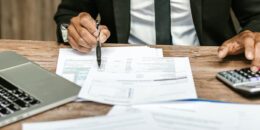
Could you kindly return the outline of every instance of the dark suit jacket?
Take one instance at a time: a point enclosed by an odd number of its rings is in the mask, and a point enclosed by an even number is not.
[[[196,31],[201,44],[202,45],[220,45],[224,41],[230,38],[236,34],[229,10],[233,9],[241,25],[243,30],[250,29],[248,30],[260,32],[260,0],[191,0],[191,9]],[[69,23],[71,18],[78,15],[81,12],[87,12],[91,14],[95,19],[98,13],[102,16],[102,24],[106,25],[111,32],[111,36],[108,40],[108,42],[113,43],[127,43],[130,31],[130,0],[62,0],[62,3],[59,5],[58,10],[55,16],[55,20],[58,25],[62,23]],[[58,40],[61,41],[61,36],[59,32],[59,25],[58,27]]]

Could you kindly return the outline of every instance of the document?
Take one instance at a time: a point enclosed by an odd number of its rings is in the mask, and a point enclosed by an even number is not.
[[[247,105],[237,104],[223,103],[201,102],[197,102],[190,101],[186,102],[181,102],[163,103],[143,105],[137,105],[129,107],[125,106],[116,106],[112,109],[108,115],[115,115],[121,113],[137,113],[143,111],[147,112],[152,114],[154,120],[161,128],[168,129],[173,129],[180,130],[184,129],[191,130],[247,130],[259,130],[260,128],[259,124],[260,120],[260,105]]]
[[[155,102],[169,101],[173,100],[184,99],[193,99],[197,97],[190,65],[188,58],[174,58],[170,57],[166,58],[158,58],[150,57],[148,58],[121,58],[115,59],[110,58],[104,61],[101,68],[93,67],[90,71],[88,77],[85,82],[79,94],[80,98],[88,100],[107,104],[118,105],[124,105],[143,104]]]
[[[24,130],[164,130],[159,127],[158,127],[152,118],[150,114],[142,113],[130,113],[126,114],[109,116],[97,117],[87,118],[77,119],[62,121],[45,122],[39,123],[27,123],[22,125],[23,129]]]
[[[87,54],[81,53],[75,50],[68,48],[63,48],[59,50],[59,55],[56,73],[57,74],[75,83],[80,86],[82,86],[84,82],[88,75],[89,71],[92,66],[96,64],[96,55],[95,50],[94,50]],[[127,58],[132,57],[163,57],[162,49],[155,48],[151,48],[146,46],[138,46],[134,47],[106,47],[102,48],[102,59],[117,57]]]
[[[243,105],[239,104],[219,103],[205,102],[181,101],[178,102],[174,102],[151,104],[144,105],[126,106],[114,106],[113,108],[107,116],[87,118],[77,119],[72,120],[60,121],[37,123],[29,123],[23,124],[23,130],[105,130],[109,129],[116,130],[182,130],[259,130],[260,128],[259,124],[260,120],[260,105]]]
[[[205,111],[206,108],[208,112],[209,110],[214,111],[220,111],[216,113],[222,113],[226,112],[228,113],[233,112],[237,114],[238,116],[238,124],[234,130],[259,130],[260,128],[259,121],[260,123],[260,105],[252,105],[246,104],[248,105],[238,104],[221,103],[217,103],[199,102],[201,103],[197,103],[197,108],[201,110],[201,111]],[[223,113],[223,118],[224,118],[228,115],[224,115]]]

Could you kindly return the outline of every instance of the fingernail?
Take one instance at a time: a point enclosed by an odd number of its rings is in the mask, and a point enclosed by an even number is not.
[[[220,58],[224,58],[225,56],[225,50],[226,52],[225,48],[221,50],[220,50],[218,54],[219,59]]]
[[[259,67],[253,66],[252,68],[251,66],[251,71],[256,72],[260,71],[259,70]]]
[[[218,56],[219,58],[223,58],[224,56],[223,55],[223,51],[219,51]]]
[[[247,59],[251,60],[255,59],[254,58],[253,52],[252,54],[251,52],[247,54]]]

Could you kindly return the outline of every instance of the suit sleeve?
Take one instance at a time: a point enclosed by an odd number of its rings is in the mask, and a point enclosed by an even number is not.
[[[232,7],[239,21],[242,28],[242,30],[250,30],[256,32],[260,32],[260,0],[233,0],[232,3]]]
[[[57,25],[57,39],[59,43],[63,42],[61,33],[60,29],[60,25],[66,23],[64,24],[69,24],[71,19],[71,18],[76,16],[80,13],[82,12],[86,12],[90,14],[93,18],[97,17],[98,12],[97,9],[95,0],[62,0],[62,1],[58,7],[57,11],[54,17],[54,19]]]

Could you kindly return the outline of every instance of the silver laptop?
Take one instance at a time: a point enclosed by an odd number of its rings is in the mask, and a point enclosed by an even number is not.
[[[64,79],[42,68],[34,63],[19,55],[13,52],[1,52],[0,55],[0,127],[11,123],[16,121],[36,114],[44,111],[72,101],[76,98],[79,91],[80,87],[71,82]]]

